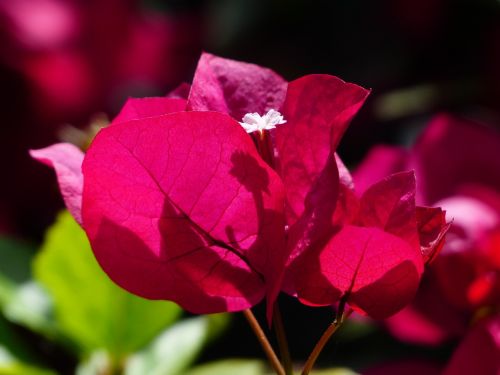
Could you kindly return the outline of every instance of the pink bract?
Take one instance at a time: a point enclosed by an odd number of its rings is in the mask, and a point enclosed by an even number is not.
[[[112,279],[127,290],[147,298],[173,300],[192,312],[201,313],[241,310],[253,306],[267,295],[269,317],[286,269],[290,267],[285,289],[309,304],[335,304],[341,297],[360,310],[378,318],[392,314],[407,303],[416,290],[425,258],[421,252],[423,242],[433,252],[442,232],[443,222],[430,219],[419,226],[414,199],[415,183],[412,172],[395,175],[374,185],[360,198],[355,197],[351,176],[335,152],[338,144],[350,121],[362,105],[369,91],[329,75],[310,75],[288,83],[271,70],[254,65],[202,54],[186,103],[186,85],[165,98],[130,99],[109,127],[101,131],[92,142],[83,162],[83,224],[99,263]],[[269,134],[275,145],[274,160],[263,159],[250,137],[238,123],[244,114],[254,111],[262,115],[269,109],[280,111],[288,121]],[[425,217],[439,217],[439,211],[433,211]]]
[[[188,100],[188,109],[200,111],[212,110],[227,113],[239,122],[243,116],[248,113],[256,112],[262,115],[271,109],[279,110],[283,103],[287,88],[287,82],[280,76],[271,70],[257,65],[222,58],[207,53],[203,53],[198,63]]]
[[[385,173],[389,174],[408,168],[414,168],[418,179],[417,201],[427,204],[437,204],[447,210],[446,217],[453,222],[448,235],[446,244],[426,227],[433,222],[445,222],[442,213],[431,210],[417,212],[421,219],[420,244],[438,242],[442,250],[439,257],[429,252],[429,260],[434,260],[424,280],[414,303],[387,322],[392,333],[402,340],[435,345],[454,337],[463,335],[476,314],[495,310],[500,304],[500,268],[497,260],[500,248],[495,235],[500,232],[500,187],[498,150],[500,146],[500,134],[492,128],[444,114],[434,117],[410,150],[386,146],[376,146],[353,174],[358,187],[364,189]]]
[[[63,197],[66,206],[77,222],[82,224],[81,209],[82,199],[83,177],[81,170],[81,166],[83,161],[84,155],[82,151],[72,144],[64,143],[60,143],[42,149],[30,151],[30,155],[35,159],[49,166],[53,167],[56,173],[61,193]]]
[[[283,188],[278,177],[260,158],[250,139],[241,127],[227,115],[207,112],[180,112],[171,114],[118,124],[101,131],[94,141],[85,158],[83,165],[84,180],[83,211],[84,228],[87,232],[97,259],[112,279],[127,290],[147,298],[174,300],[188,310],[199,313],[240,310],[256,304],[267,291],[275,289],[277,271],[283,267],[284,257],[283,219],[280,210],[283,205]]]
[[[357,203],[357,215],[336,224],[336,231],[328,238],[322,238],[320,243],[311,246],[314,250],[309,250],[295,260],[290,269],[298,296],[302,301],[315,305],[328,305],[342,298],[353,307],[375,318],[384,318],[393,314],[407,304],[413,297],[417,289],[423,269],[423,259],[418,238],[415,204],[415,181],[412,172],[393,175],[369,188]]]
[[[450,362],[441,374],[446,375],[487,374],[493,375],[500,373],[500,317],[497,315],[490,318],[485,319],[477,323],[465,337],[451,358]]]

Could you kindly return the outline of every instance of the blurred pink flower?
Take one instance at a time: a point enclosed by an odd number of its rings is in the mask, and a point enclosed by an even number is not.
[[[448,339],[463,335],[471,323],[482,316],[494,315],[500,305],[500,159],[497,154],[500,147],[500,134],[494,129],[447,115],[439,115],[433,119],[411,150],[393,147],[381,146],[374,148],[353,175],[357,187],[363,189],[372,181],[388,173],[410,168],[415,168],[418,184],[417,198],[420,203],[439,205],[447,211],[447,220],[454,220],[443,249],[425,276],[416,298],[411,305],[387,321],[388,327],[394,335],[403,340],[417,343],[437,345]]]
[[[441,374],[445,375],[467,375],[471,374],[492,375],[498,375],[500,371],[500,316],[497,315],[481,321],[474,326],[467,334],[454,353],[449,363]]]
[[[0,76],[3,91],[2,100],[3,136],[10,141],[0,150],[0,167],[13,183],[0,186],[0,231],[32,236],[40,233],[49,222],[58,204],[56,188],[49,183],[49,174],[40,172],[26,154],[27,149],[40,147],[57,141],[57,133],[63,123],[84,127],[97,112],[114,113],[128,95],[155,94],[176,86],[191,75],[200,51],[200,37],[201,23],[197,14],[182,14],[174,17],[140,8],[140,0],[102,0],[81,1],[73,0],[0,0]]]
[[[140,8],[138,1],[126,1],[108,0],[87,2],[52,0],[0,1],[0,17],[5,25],[0,36],[5,47],[1,52],[0,58],[10,66],[24,75],[34,90],[35,105],[40,114],[54,121],[64,121],[77,115],[84,115],[104,108],[124,90],[134,88],[163,90],[179,83],[189,74],[199,52],[200,22],[195,16],[171,18],[164,14],[146,12]]]

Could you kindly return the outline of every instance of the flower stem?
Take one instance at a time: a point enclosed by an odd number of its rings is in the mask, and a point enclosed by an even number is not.
[[[273,368],[277,375],[286,375],[284,370],[280,362],[268,340],[265,334],[257,320],[254,315],[250,309],[245,309],[243,313],[253,331],[261,345],[267,357],[270,364]]]
[[[273,323],[277,339],[280,352],[280,357],[284,367],[285,375],[293,375],[293,368],[287,340],[282,317],[277,301],[274,305],[273,316]]]
[[[316,344],[313,350],[307,360],[300,375],[308,375],[312,369],[319,355],[328,341],[331,337],[343,323],[345,319],[346,319],[352,314],[353,310],[351,308],[344,316],[344,309],[345,303],[341,302],[334,321],[330,325],[324,333]]]

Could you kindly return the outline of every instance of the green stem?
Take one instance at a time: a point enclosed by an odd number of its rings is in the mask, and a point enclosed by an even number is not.
[[[293,375],[293,368],[287,340],[282,317],[277,300],[274,305],[273,316],[273,323],[277,339],[280,352],[280,356],[284,367],[285,375]]]
[[[341,301],[335,319],[323,334],[319,340],[316,344],[313,350],[307,360],[300,375],[308,375],[312,369],[319,355],[328,341],[331,337],[349,316],[352,314],[353,310],[351,309],[344,315],[345,302]]]
[[[267,357],[270,364],[273,368],[277,375],[286,375],[284,370],[280,362],[268,340],[265,334],[257,320],[254,315],[250,309],[245,309],[243,313],[253,331],[261,345]]]

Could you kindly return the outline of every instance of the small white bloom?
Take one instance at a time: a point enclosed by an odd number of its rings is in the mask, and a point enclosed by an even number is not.
[[[286,123],[281,113],[271,108],[264,116],[261,116],[257,113],[247,113],[242,119],[240,123],[247,133],[250,133],[256,131],[263,132],[263,130],[268,130],[276,128],[276,125]]]

